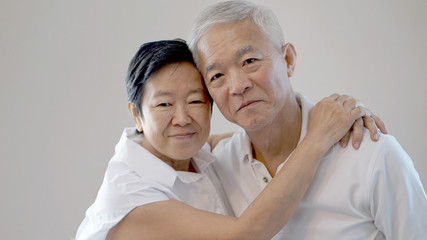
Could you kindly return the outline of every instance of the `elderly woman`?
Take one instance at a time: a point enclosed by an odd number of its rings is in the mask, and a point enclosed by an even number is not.
[[[290,158],[287,164],[268,185],[257,199],[249,206],[241,217],[234,217],[215,171],[211,163],[216,160],[210,153],[210,147],[206,142],[209,136],[212,101],[204,86],[202,78],[193,61],[192,56],[185,42],[178,40],[145,43],[139,50],[131,61],[126,82],[129,102],[128,107],[137,128],[125,129],[106,171],[105,177],[94,204],[87,210],[86,215],[78,230],[77,239],[255,239],[270,239],[284,226],[295,210],[309,185],[315,173],[320,160],[330,147],[345,135],[355,121],[363,115],[363,109],[351,103],[323,102],[318,104],[310,117],[309,132]]]

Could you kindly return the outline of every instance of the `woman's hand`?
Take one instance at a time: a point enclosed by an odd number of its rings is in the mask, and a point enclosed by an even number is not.
[[[321,143],[322,148],[326,151],[328,149],[346,135],[356,121],[356,120],[361,118],[367,114],[366,109],[360,106],[358,106],[355,100],[345,95],[341,96],[337,94],[334,94],[325,98],[317,103],[310,111],[310,116],[308,126],[307,138],[311,139],[318,143]]]
[[[365,115],[355,121],[351,129],[347,133],[340,141],[341,147],[346,147],[350,139],[351,133],[353,133],[352,144],[355,149],[358,149],[363,138],[364,132],[364,128],[367,128],[369,130],[372,141],[377,141],[379,138],[379,133],[388,134],[388,132],[384,123],[379,117],[371,113],[370,109],[367,109],[359,102],[353,98],[348,96],[342,95],[349,98],[347,101],[352,101],[356,102],[356,106],[364,107],[365,109]]]

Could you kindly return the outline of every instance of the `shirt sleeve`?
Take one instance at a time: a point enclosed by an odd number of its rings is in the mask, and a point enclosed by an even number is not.
[[[378,229],[384,233],[386,239],[421,239],[427,236],[427,197],[419,176],[414,167],[412,160],[399,144],[393,136],[381,136],[385,138],[382,146],[373,165],[373,170],[371,176],[370,206],[375,225]]]
[[[107,170],[107,177],[105,178],[94,203],[86,212],[86,216],[79,228],[77,233],[76,240],[86,240],[105,239],[109,230],[122,220],[125,216],[135,208],[139,206],[154,202],[166,200],[170,199],[170,190],[158,183],[139,177],[135,172],[129,171],[124,171],[120,173],[110,174]]]
[[[101,188],[98,198],[102,199],[100,205],[104,205],[103,210],[112,214],[117,213],[123,217],[136,207],[151,203],[170,199],[171,190],[164,186],[150,179],[146,179],[139,176],[134,172],[130,171],[116,176],[110,181],[105,183]]]

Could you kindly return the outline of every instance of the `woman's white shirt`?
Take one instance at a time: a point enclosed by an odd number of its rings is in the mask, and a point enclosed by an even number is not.
[[[212,165],[215,159],[210,152],[210,148],[207,143],[192,159],[198,173],[180,171],[176,171],[170,166],[159,159],[141,146],[143,134],[137,133],[135,128],[126,128],[123,133],[119,142],[115,148],[115,153],[109,163],[101,186],[95,201],[86,211],[86,215],[77,232],[76,240],[97,239],[105,239],[108,231],[124,218],[130,211],[139,206],[165,200],[176,199],[198,209],[225,215],[233,215],[220,182]]]

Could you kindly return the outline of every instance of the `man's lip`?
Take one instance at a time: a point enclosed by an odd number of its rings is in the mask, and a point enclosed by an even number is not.
[[[251,100],[253,101],[248,101],[240,105],[240,106],[237,110],[237,112],[246,107],[254,103],[260,102],[257,100]]]

